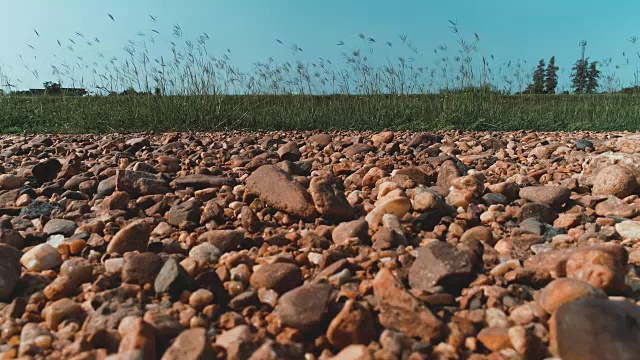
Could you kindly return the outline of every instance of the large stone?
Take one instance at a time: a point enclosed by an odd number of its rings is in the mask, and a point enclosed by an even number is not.
[[[122,270],[122,281],[126,283],[143,285],[148,284],[154,284],[154,282],[163,265],[162,261],[159,256],[153,253],[134,253],[130,252],[125,254],[124,255],[124,262]]]
[[[236,230],[211,230],[200,235],[198,239],[199,242],[207,242],[212,244],[222,252],[228,252],[236,249],[241,244],[244,239],[244,235],[243,232]]]
[[[363,219],[347,222],[343,222],[336,226],[332,233],[332,239],[334,243],[339,244],[345,244],[350,240],[348,239],[357,238],[359,242],[363,243],[367,240],[369,227],[368,222]]]
[[[620,199],[614,196],[608,197],[608,199],[597,204],[595,208],[595,211],[597,215],[605,217],[610,216],[615,216],[625,218],[631,218],[637,213],[637,209],[631,204],[626,203]]]
[[[57,249],[46,243],[35,246],[32,248],[21,257],[20,262],[28,271],[33,271],[37,272],[54,269],[62,264],[62,258]]]
[[[557,207],[562,205],[569,200],[571,193],[570,189],[560,186],[529,186],[521,189],[519,193],[521,198],[529,201],[543,203],[552,207]]]
[[[401,218],[411,210],[411,201],[405,197],[397,196],[398,197],[385,198],[380,201],[377,205],[365,218],[368,223],[370,228],[376,229],[386,214],[392,214],[399,218]]]
[[[468,252],[459,250],[455,246],[445,242],[435,241],[417,249],[417,257],[410,269],[409,274],[409,283],[412,288],[422,290],[429,290],[436,286],[442,286],[448,291],[457,292],[469,284],[474,275],[474,271],[471,257]]]
[[[177,188],[193,187],[194,189],[198,190],[210,188],[217,188],[221,187],[225,185],[232,186],[237,185],[234,179],[229,177],[201,174],[192,174],[194,175],[189,175],[178,178],[172,181],[171,186]]]
[[[136,318],[124,326],[121,334],[122,338],[119,345],[118,354],[123,358],[132,358],[130,357],[140,358],[146,360],[156,360],[156,335],[153,327],[142,319]],[[122,322],[119,327],[119,332],[123,327]],[[128,320],[127,318],[123,322]]]
[[[341,311],[331,322],[327,330],[326,336],[330,343],[337,348],[341,349],[353,344],[361,344],[366,345],[376,337],[375,323],[370,311],[365,308],[353,300],[348,300],[344,305]]]
[[[628,254],[624,247],[617,245],[597,245],[586,247],[554,250],[552,251],[540,253],[528,258],[524,262],[524,266],[532,270],[549,272],[554,277],[563,277],[567,276],[567,262],[570,257],[576,253],[596,251],[598,254],[605,253],[612,257],[615,262],[619,264],[615,268],[625,267],[628,260]],[[582,271],[580,274],[589,275],[587,272]],[[580,255],[574,259],[580,259]],[[576,271],[575,276],[579,275]]]
[[[583,281],[565,278],[561,278],[553,281],[546,286],[541,292],[538,300],[540,304],[548,313],[552,314],[563,304],[581,298],[606,298],[606,294],[601,290]]]
[[[8,300],[14,289],[20,277],[21,270],[21,266],[20,262],[21,254],[17,249],[9,245],[4,244],[0,244],[0,301]]]
[[[621,165],[612,165],[602,169],[595,177],[593,184],[592,195],[610,195],[622,198],[632,194],[638,187],[636,176],[629,168]]]
[[[281,296],[276,307],[275,312],[278,318],[284,326],[299,329],[312,329],[321,325],[324,319],[328,304],[329,298],[332,292],[333,288],[329,283],[313,283],[298,287],[288,292]]]
[[[115,180],[115,190],[128,192],[129,194],[136,195],[164,194],[170,192],[171,189],[165,180],[153,174],[141,171],[121,170],[117,170]]]
[[[334,181],[327,177],[319,177],[313,177],[310,183],[309,191],[319,214],[333,220],[343,221],[350,220],[354,217],[354,210],[347,200],[343,192],[338,189]]]
[[[50,330],[55,331],[57,330],[59,324],[68,319],[74,319],[83,320],[80,318],[84,315],[84,311],[80,304],[70,299],[65,298],[54,302],[48,305],[42,312],[45,322]]]
[[[162,356],[162,360],[205,360],[215,358],[215,354],[209,341],[206,330],[202,328],[187,329],[181,333]]]
[[[296,217],[306,220],[312,220],[317,216],[317,212],[313,202],[313,199],[307,190],[303,188],[301,184],[295,181],[285,172],[274,166],[266,165],[259,168],[250,175],[246,180],[246,184],[245,195],[254,195],[259,197],[263,200],[270,206],[276,209],[290,214]]]
[[[615,144],[619,151],[623,153],[636,154],[640,153],[640,134],[635,134],[633,135],[628,135],[614,140]]]
[[[443,189],[449,189],[453,180],[463,175],[459,168],[457,167],[455,162],[451,160],[446,160],[448,161],[443,162],[438,171],[437,182],[437,186]]]
[[[375,150],[375,148],[367,144],[361,143],[356,143],[346,148],[343,153],[346,157],[351,158],[357,155],[359,155],[371,152]]]
[[[626,221],[616,224],[615,228],[618,233],[621,236],[626,239],[640,239],[640,221]]]
[[[12,174],[3,174],[1,175],[0,176],[0,190],[10,190],[18,188],[22,185],[22,180],[16,176]]]
[[[195,260],[200,263],[205,264],[216,264],[222,254],[221,250],[211,243],[206,242],[193,247],[189,252],[189,257]]]
[[[303,277],[299,266],[289,263],[275,263],[262,265],[250,276],[250,284],[256,288],[263,288],[272,289],[281,294],[294,289],[303,284]]]
[[[41,184],[53,181],[57,176],[58,172],[62,169],[62,164],[56,159],[51,159],[44,161],[37,164],[32,168],[32,173],[37,183]]]
[[[63,219],[52,219],[45,224],[43,231],[49,235],[60,234],[65,235],[63,236],[69,237],[73,234],[77,226],[74,221]]]
[[[289,142],[279,147],[277,152],[279,156],[282,160],[294,161],[298,161],[301,156],[300,150],[295,142]]]
[[[143,220],[138,220],[127,225],[117,232],[110,241],[107,248],[107,253],[117,253],[122,254],[133,251],[146,251],[152,228],[150,225]]]
[[[568,257],[566,265],[566,271],[567,277],[583,281],[588,283],[609,293],[624,293],[626,289],[625,278],[628,257],[624,249],[625,253],[622,258],[600,248],[592,248],[576,251]]]
[[[177,205],[172,206],[166,215],[167,223],[174,226],[179,226],[183,222],[188,221],[196,223],[199,222],[201,214],[200,209],[201,203],[197,198],[192,198],[192,199]]]
[[[190,277],[184,269],[175,258],[169,258],[164,263],[154,281],[154,288],[157,293],[168,293],[174,296],[178,296],[179,295],[190,286]]]
[[[630,360],[637,359],[640,352],[640,306],[624,301],[610,301],[606,299],[591,299],[578,300],[566,303],[559,308],[550,322],[550,335],[552,347],[557,348],[558,355],[564,360]]]
[[[30,203],[30,204],[20,210],[20,216],[27,216],[33,219],[39,218],[40,216],[49,217],[52,213],[56,209],[61,211],[64,210],[61,206],[56,203],[51,203],[37,200]]]
[[[380,324],[386,328],[396,330],[408,337],[418,337],[423,341],[432,343],[444,337],[446,330],[446,325],[417,299],[405,290],[402,285],[391,272],[391,271],[383,267],[378,273],[373,282],[373,289],[376,300],[380,309],[379,318]]]

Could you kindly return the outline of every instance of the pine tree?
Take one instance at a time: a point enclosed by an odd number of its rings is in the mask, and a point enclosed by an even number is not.
[[[535,94],[540,94],[544,93],[544,84],[545,64],[544,59],[540,59],[538,66],[533,75],[533,81],[531,89],[531,92]]]
[[[559,67],[555,66],[555,56],[552,56],[549,61],[549,62],[545,71],[544,89],[544,93],[549,94],[555,94],[556,89],[558,84],[558,79],[557,72],[559,69]]]
[[[587,88],[587,82],[588,68],[587,70],[588,59],[579,59],[575,64],[572,69],[572,85],[576,94],[585,93]]]
[[[588,70],[586,75],[587,77],[586,89],[586,93],[594,93],[597,89],[599,85],[598,84],[598,77],[599,79],[601,73],[597,68],[597,62],[591,62],[591,63]]]

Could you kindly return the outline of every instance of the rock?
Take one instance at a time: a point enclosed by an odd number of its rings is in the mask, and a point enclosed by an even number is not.
[[[44,161],[37,164],[32,168],[32,173],[38,184],[42,184],[53,181],[57,176],[58,172],[62,169],[62,164],[56,159],[51,159]]]
[[[116,189],[116,176],[112,176],[99,182],[96,192],[97,192],[97,197],[100,198],[104,198],[104,197],[112,194]]]
[[[100,205],[103,209],[110,210],[126,210],[130,199],[128,193],[121,191],[117,191],[108,196],[104,199]]]
[[[52,219],[45,224],[43,231],[49,235],[57,234],[61,234],[65,236],[65,237],[69,237],[73,235],[77,226],[74,221],[62,219]]]
[[[521,198],[532,202],[536,202],[545,204],[551,207],[559,207],[568,201],[571,194],[570,190],[561,186],[531,186],[520,189],[519,195]]]
[[[465,231],[461,237],[460,240],[461,243],[465,243],[469,241],[476,240],[486,244],[490,246],[494,246],[496,242],[493,235],[492,231],[488,228],[484,226],[477,226],[472,228]]]
[[[6,229],[0,228],[0,244],[4,244],[9,245],[17,249],[22,249],[25,244],[25,240],[23,236],[17,231],[13,229]]]
[[[554,314],[557,309],[563,304],[577,299],[586,298],[606,298],[606,294],[601,290],[585,282],[573,279],[561,278],[553,281],[546,286],[542,291],[538,300],[541,306],[550,314]]]
[[[380,313],[378,318],[381,325],[387,328],[396,330],[408,337],[418,337],[423,341],[430,342],[434,342],[442,338],[445,334],[446,325],[426,308],[420,301],[404,290],[402,285],[388,269],[384,268],[378,272],[373,282],[373,289],[376,300],[380,309]]]
[[[58,250],[52,247],[51,245],[45,243],[36,246],[32,248],[21,257],[20,262],[28,271],[40,272],[41,271],[54,269],[62,264],[62,258]]]
[[[126,283],[143,285],[148,284],[153,284],[159,272],[163,265],[162,260],[155,253],[135,253],[129,252],[124,254],[124,261],[122,271],[122,281]]]
[[[16,176],[11,174],[4,174],[0,175],[0,190],[10,190],[18,188],[23,185],[22,184],[22,180]]]
[[[321,134],[315,134],[309,137],[307,140],[309,143],[318,145],[319,147],[323,148],[330,144],[333,140],[333,136],[329,134],[325,134],[319,133]]]
[[[317,212],[315,208],[311,194],[285,172],[271,165],[266,165],[259,168],[250,175],[246,180],[245,196],[250,193],[257,196],[266,202],[269,206],[297,217],[306,220],[312,220],[317,216]]]
[[[198,239],[199,242],[207,242],[212,244],[223,253],[231,251],[236,249],[241,244],[244,239],[244,234],[237,230],[211,230],[200,235]]]
[[[640,239],[640,221],[624,221],[615,225],[615,229],[619,235],[626,239]]]
[[[417,257],[410,269],[409,274],[409,283],[412,289],[429,290],[436,286],[442,286],[448,291],[458,292],[464,287],[468,285],[474,276],[474,271],[470,255],[467,252],[458,250],[455,246],[445,242],[436,241],[417,249]]]
[[[418,133],[413,136],[413,138],[408,142],[407,146],[410,148],[414,148],[422,145],[423,146],[429,146],[435,143],[440,141],[439,137],[435,135],[426,133]]]
[[[600,170],[593,181],[592,195],[610,195],[622,198],[632,194],[638,187],[636,176],[629,168],[621,165],[611,165]]]
[[[550,335],[552,346],[556,347],[558,355],[564,360],[627,360],[636,359],[640,351],[640,309],[637,305],[624,301],[610,301],[606,299],[595,299],[591,298],[572,301],[564,304],[559,308],[550,322]]]
[[[636,154],[640,153],[640,137],[638,134],[628,135],[615,140],[615,145],[619,150],[621,152],[625,153]]]
[[[207,264],[216,264],[223,252],[214,245],[210,243],[206,242],[198,245],[192,248],[189,252],[189,257],[195,260],[200,263]]]
[[[201,204],[199,200],[195,198],[189,200],[178,205],[172,206],[166,215],[167,223],[174,226],[179,226],[182,222],[189,221],[196,223],[199,222],[201,214],[200,209]]]
[[[106,250],[108,254],[115,253],[123,254],[127,252],[138,251],[142,252],[146,251],[152,229],[150,225],[143,220],[139,220],[130,223],[117,232],[110,241]]]
[[[510,348],[511,344],[507,328],[502,328],[488,327],[482,329],[477,335],[477,339],[489,350],[493,352],[497,352],[504,349]]]
[[[50,330],[55,331],[58,329],[58,325],[65,320],[72,319],[83,320],[84,311],[80,305],[80,304],[70,299],[65,298],[54,302],[48,305],[42,312],[46,325]]]
[[[411,208],[411,202],[406,197],[393,197],[391,198],[386,198],[378,203],[378,205],[364,218],[368,223],[370,228],[376,229],[382,220],[383,216],[387,214],[392,214],[401,219]]]
[[[121,334],[122,338],[117,352],[125,358],[130,358],[134,354],[135,358],[140,358],[146,360],[156,359],[156,340],[155,331],[153,327],[142,320],[144,319],[137,318],[127,325],[125,330]],[[119,329],[123,327],[121,322]]]
[[[320,215],[334,220],[341,221],[352,220],[355,214],[353,209],[345,197],[344,193],[337,188],[335,183],[330,179],[326,177],[320,177],[319,176],[311,179],[309,190],[317,211]]]
[[[367,144],[361,143],[356,143],[344,149],[343,153],[346,157],[351,158],[357,155],[359,155],[371,152],[375,150],[376,149]]]
[[[20,277],[21,271],[21,266],[20,262],[21,254],[18,250],[11,246],[4,244],[0,244],[0,301],[4,301],[9,299]]]
[[[87,260],[83,258],[79,257],[75,257],[67,260],[63,262],[60,268],[60,275],[68,277],[70,281],[74,286],[78,286],[82,284],[90,281],[93,277],[93,271],[94,269],[91,263]]]
[[[331,322],[328,328],[326,335],[330,343],[338,349],[342,349],[352,344],[360,344],[367,345],[376,338],[375,323],[370,311],[352,300],[347,300],[340,312]]]
[[[141,195],[164,194],[170,192],[171,190],[166,181],[153,175],[153,174],[141,171],[121,170],[117,170],[115,180],[115,191],[123,191],[133,195]]]
[[[631,204],[625,203],[620,199],[614,196],[608,197],[608,199],[597,204],[595,208],[595,211],[597,215],[605,217],[610,216],[615,216],[625,218],[631,218],[637,213],[637,209]]]
[[[531,218],[533,218],[541,222],[549,224],[553,223],[557,215],[548,205],[542,203],[534,202],[530,202],[521,207],[520,218],[524,220]]]
[[[489,206],[498,204],[505,205],[509,203],[509,202],[508,198],[504,195],[499,193],[488,193],[484,195],[483,194],[482,200],[485,204]]]
[[[362,243],[365,243],[368,237],[368,231],[369,227],[368,222],[364,219],[360,219],[352,221],[340,223],[332,232],[332,239],[335,244],[346,244],[349,239],[356,238]]]
[[[355,345],[350,345],[345,348],[341,351],[335,356],[330,358],[330,360],[373,360],[374,358],[367,347],[363,345],[357,345],[353,344]]]
[[[257,289],[264,288],[275,290],[278,294],[283,294],[303,284],[303,278],[301,270],[297,265],[288,263],[274,263],[272,264],[266,264],[262,265],[251,275],[250,284]]]
[[[246,230],[252,233],[259,231],[262,225],[261,221],[249,206],[243,206],[240,214],[242,225]]]
[[[277,152],[279,157],[283,160],[294,161],[298,161],[301,156],[300,150],[295,142],[288,142],[279,148]]]
[[[272,341],[274,340],[267,339],[249,358],[249,360],[296,360],[304,357],[303,349],[295,344],[283,344]]]
[[[371,138],[375,145],[376,144],[387,144],[393,141],[394,135],[395,134],[391,131],[384,131],[382,132],[377,134],[373,134]]]
[[[414,211],[420,212],[437,211],[445,211],[448,207],[442,196],[434,191],[427,190],[416,195],[413,200],[413,207]]]
[[[157,293],[168,293],[174,296],[179,296],[182,292],[190,287],[190,277],[184,269],[175,258],[169,258],[164,263],[154,281],[154,288]]]
[[[575,145],[577,150],[584,151],[588,149],[594,150],[595,148],[594,144],[590,141],[585,139],[578,139],[577,141],[576,139]]]
[[[26,216],[34,219],[38,218],[42,216],[49,217],[53,211],[57,209],[63,211],[63,208],[57,204],[36,200],[31,203],[25,207],[20,210],[20,216]]]
[[[233,178],[221,176],[208,175],[202,174],[194,174],[176,178],[171,184],[172,187],[177,188],[182,188],[191,187],[197,190],[200,190],[210,188],[219,188],[225,185],[231,186],[235,186],[236,182]]]
[[[296,329],[311,329],[317,327],[323,322],[328,303],[333,287],[327,283],[313,283],[298,287],[288,292],[281,296],[276,307],[275,312],[278,318],[284,326]]]
[[[453,180],[463,175],[459,169],[454,161],[450,160],[445,160],[447,161],[443,162],[438,171],[437,182],[437,186],[443,189],[449,189]]]
[[[573,253],[567,258],[566,267],[566,271],[567,277],[583,281],[603,290],[608,293],[624,293],[626,289],[625,278],[628,257],[623,247],[624,254],[622,257],[616,256],[610,252],[600,248],[592,248],[590,249],[582,249]]]

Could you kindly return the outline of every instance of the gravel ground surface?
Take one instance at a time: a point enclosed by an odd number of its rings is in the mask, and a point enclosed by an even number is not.
[[[625,133],[460,133],[271,132],[261,133],[1,136],[0,144],[0,358],[105,359],[543,359],[640,359],[640,243],[640,135]]]

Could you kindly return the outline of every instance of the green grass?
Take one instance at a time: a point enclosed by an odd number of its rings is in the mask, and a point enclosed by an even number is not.
[[[60,97],[48,96],[36,97],[0,96],[0,133],[92,133],[160,131],[274,130],[314,129],[359,130],[435,130],[448,129],[505,131],[514,130],[561,131],[589,130],[604,131],[640,130],[640,95],[610,94],[584,95],[548,95],[436,94],[432,95],[344,95],[310,96],[301,95],[187,96],[122,96]]]

